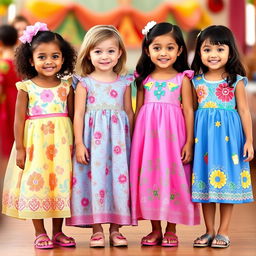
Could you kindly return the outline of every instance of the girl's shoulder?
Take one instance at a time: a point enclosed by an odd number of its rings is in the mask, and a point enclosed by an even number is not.
[[[248,83],[248,78],[244,76],[238,75],[237,74],[236,81],[233,85],[235,88],[236,86],[237,85],[239,81],[243,81],[245,87]]]
[[[126,86],[130,86],[132,82],[133,83],[135,79],[135,78],[134,74],[128,74],[126,75],[121,75],[119,76],[119,80]]]
[[[33,83],[31,80],[22,80],[24,81],[20,81],[16,83],[16,86],[17,90],[22,90],[26,92],[28,92],[28,91],[30,87]]]

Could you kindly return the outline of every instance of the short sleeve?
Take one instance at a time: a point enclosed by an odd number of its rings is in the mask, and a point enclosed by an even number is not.
[[[129,74],[127,75],[121,77],[121,78],[127,87],[128,86],[129,86],[134,82],[135,78],[134,74]]]
[[[24,81],[20,82],[17,82],[16,85],[17,90],[22,90],[26,92],[28,92],[27,83]]]
[[[81,76],[75,74],[72,78],[72,86],[74,89],[75,90],[76,90],[77,84],[80,82],[83,87],[87,90],[87,86],[84,80]]]
[[[247,86],[248,82],[248,78],[243,76],[237,75],[237,79],[233,86],[236,87],[236,85],[237,85],[239,81],[243,81],[245,86]]]
[[[193,79],[194,75],[194,71],[192,70],[187,70],[183,71],[183,78],[185,76],[189,78],[191,81]]]

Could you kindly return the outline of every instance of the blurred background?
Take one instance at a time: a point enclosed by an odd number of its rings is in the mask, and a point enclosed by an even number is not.
[[[242,58],[248,73],[249,83],[247,87],[250,109],[253,119],[254,139],[256,135],[256,32],[255,24],[256,0],[85,0],[57,0],[53,1],[49,0],[0,0],[0,25],[9,24],[13,25],[17,30],[20,35],[27,24],[33,24],[37,21],[46,22],[49,29],[56,31],[73,44],[78,51],[86,31],[91,27],[98,24],[111,24],[117,27],[123,37],[128,53],[128,60],[127,65],[129,72],[133,72],[140,54],[140,48],[142,37],[141,30],[148,22],[153,20],[157,22],[166,21],[180,26],[184,34],[186,40],[189,53],[189,63],[193,57],[194,46],[196,37],[200,30],[212,24],[225,25],[229,27],[233,32],[236,38]],[[10,84],[6,83],[2,75],[6,74],[8,70],[6,63],[1,61],[2,55],[2,44],[0,40],[0,127],[9,121],[11,127],[13,122],[7,109],[8,105],[11,105],[7,98],[11,96],[11,101],[15,100],[16,94],[8,95],[6,88],[11,87],[15,88],[15,84]],[[6,166],[8,158],[8,151],[0,153],[0,186],[2,185]],[[0,145],[5,145],[8,138],[0,133]],[[135,104],[135,90],[133,90],[133,104]],[[256,175],[252,174],[254,184]],[[251,162],[254,169],[255,169],[255,162]],[[256,150],[256,144],[254,141],[254,147]],[[0,232],[2,226],[0,223]],[[11,136],[8,140],[12,140]]]

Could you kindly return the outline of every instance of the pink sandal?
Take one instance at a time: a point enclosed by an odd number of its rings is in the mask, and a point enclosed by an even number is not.
[[[55,234],[52,241],[53,241],[53,244],[56,245],[64,247],[75,247],[76,245],[76,243],[72,237],[67,237],[63,232],[59,232]],[[73,241],[68,242],[70,243],[65,243],[57,240],[57,238],[61,235],[62,235],[66,238],[64,239],[72,239]]]
[[[103,232],[97,232],[93,234],[90,239],[89,246],[92,248],[101,248],[105,247],[105,238]]]
[[[162,240],[161,246],[166,247],[177,247],[178,245],[178,238],[176,234],[172,232],[165,232],[164,236]],[[168,242],[168,240],[172,240],[172,242]]]
[[[34,245],[36,249],[50,249],[54,248],[54,245],[52,244],[48,244],[42,245],[38,244],[42,242],[47,242],[51,241],[46,233],[41,233],[43,234],[40,234],[35,238]],[[48,237],[44,239],[38,241],[39,237],[40,238],[43,237]]]
[[[145,246],[149,246],[160,245],[162,241],[162,234],[160,230],[153,230],[151,233],[146,236],[142,238],[141,243],[141,245]],[[160,236],[154,240],[156,241],[149,242],[147,241],[151,239],[153,234],[157,234]]]
[[[127,239],[120,233],[118,231],[114,231],[112,232],[111,233],[109,238],[110,244],[111,246],[116,247],[127,247],[128,245]]]

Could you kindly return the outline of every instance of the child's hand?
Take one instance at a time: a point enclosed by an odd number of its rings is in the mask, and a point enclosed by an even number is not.
[[[252,143],[248,142],[246,142],[244,146],[243,158],[244,157],[248,156],[247,157],[244,161],[247,162],[251,161],[254,157],[254,151]]]
[[[21,149],[18,149],[17,151],[16,160],[16,164],[19,168],[24,169],[26,156],[26,152],[25,148]]]
[[[89,153],[87,149],[84,145],[85,144],[80,143],[82,144],[77,144],[76,147],[76,158],[77,162],[83,164],[87,165],[89,162]]]
[[[191,145],[187,143],[186,143],[183,148],[181,153],[181,157],[183,164],[187,164],[191,161],[192,161],[193,154],[192,145]]]

